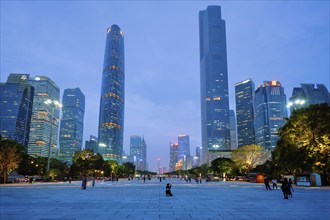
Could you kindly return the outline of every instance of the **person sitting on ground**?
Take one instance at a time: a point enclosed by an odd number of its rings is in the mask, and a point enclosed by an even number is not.
[[[172,185],[169,183],[168,182],[166,186],[166,190],[165,193],[166,191],[166,196],[173,196],[172,192],[171,194],[171,189]]]

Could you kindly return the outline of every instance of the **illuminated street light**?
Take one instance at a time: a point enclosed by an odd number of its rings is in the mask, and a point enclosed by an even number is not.
[[[51,126],[50,133],[50,137],[48,151],[47,169],[47,173],[49,171],[50,167],[50,155],[51,149],[52,135],[53,121],[54,113],[54,109],[59,108],[63,107],[62,106],[62,104],[56,100],[53,100],[47,99],[44,103],[50,106],[51,108],[51,113],[50,118],[51,116],[50,125]]]
[[[291,101],[287,104],[287,108],[290,108],[292,106],[301,106],[305,104],[306,102],[306,100],[300,99],[296,99],[298,100],[293,101],[295,102]]]

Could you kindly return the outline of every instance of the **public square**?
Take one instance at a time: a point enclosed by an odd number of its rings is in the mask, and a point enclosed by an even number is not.
[[[94,188],[90,184],[86,190],[81,190],[81,181],[52,183],[14,184],[1,185],[1,220],[21,219],[28,220],[36,219],[41,220],[78,220],[89,219],[102,220],[109,219],[113,220],[122,219],[136,220],[143,219],[251,219],[330,219],[330,187],[294,187],[293,198],[285,200],[280,189],[267,191],[263,184],[240,182],[205,182],[198,184],[194,182],[188,183],[182,180],[167,180],[160,182],[156,178],[145,182],[137,180],[130,181],[121,179],[117,182],[109,182],[97,181]],[[172,185],[173,197],[165,197],[165,186],[169,181]]]

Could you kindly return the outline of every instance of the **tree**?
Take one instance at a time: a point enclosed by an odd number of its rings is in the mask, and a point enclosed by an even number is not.
[[[258,165],[263,164],[269,157],[269,153],[265,151],[263,147],[257,145],[251,144],[253,145],[248,145],[241,148],[238,148],[234,150],[231,154],[231,158],[235,163],[239,169],[241,173],[246,174],[248,174],[250,171],[252,169]]]
[[[70,168],[70,175],[75,176],[83,174],[92,175],[90,176],[94,175],[95,171],[96,170],[102,170],[104,161],[101,155],[99,154],[94,153],[93,150],[87,149],[86,149],[82,151],[76,151],[74,156],[72,160],[73,160],[73,163]]]
[[[19,165],[21,158],[21,153],[24,152],[24,146],[21,145],[15,141],[7,139],[1,139],[0,142],[0,179],[5,183],[7,182],[8,174],[19,167]]]
[[[127,162],[123,163],[123,164],[119,166],[118,172],[121,177],[128,177],[135,174],[135,165],[133,163],[129,162]]]
[[[287,122],[279,131],[280,142],[279,147],[293,148],[299,149],[299,153],[305,154],[303,158],[308,157],[307,161],[311,163],[310,169],[321,174],[323,182],[327,184],[329,183],[329,173],[330,147],[330,106],[325,103],[312,105],[306,108],[299,109],[293,112]],[[274,162],[282,160],[287,166],[289,162],[282,159],[281,158],[286,156],[282,153],[281,155],[276,154],[273,156]],[[292,160],[296,155],[291,153],[288,157]],[[305,169],[302,165],[301,169]]]
[[[211,162],[211,166],[212,170],[216,173],[221,177],[225,177],[227,173],[229,176],[233,176],[234,167],[234,163],[231,159],[227,158],[217,158]]]

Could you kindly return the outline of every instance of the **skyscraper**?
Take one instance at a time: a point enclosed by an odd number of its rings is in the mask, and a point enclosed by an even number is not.
[[[60,125],[60,138],[59,140],[60,144],[60,148],[59,159],[63,161],[71,162],[75,151],[79,151],[82,150],[83,129],[83,125],[85,106],[85,97],[79,88],[73,88],[71,89],[65,89],[64,92],[62,102],[63,107],[62,108],[62,117]]]
[[[265,147],[266,150],[271,151],[276,145],[278,138],[277,132],[286,122],[287,115],[286,102],[286,96],[284,93],[284,89],[279,81],[272,80],[274,81],[264,81],[263,85],[260,85],[257,89],[255,93],[255,120],[256,144]]]
[[[0,113],[0,134],[2,138],[15,140],[19,143],[27,148],[28,148],[30,127],[32,111],[32,107],[34,95],[34,87],[27,83],[27,80],[30,74],[10,74],[8,78],[6,83],[0,83],[0,106],[1,104]]]
[[[237,148],[237,134],[236,129],[237,131],[236,126],[237,128],[236,121],[236,116],[234,110],[230,110],[230,132],[231,146],[231,150],[232,150]]]
[[[137,135],[132,135],[130,138],[130,158],[131,162],[135,165],[137,170],[146,170],[146,147],[147,149],[146,143],[144,139]]]
[[[28,82],[35,88],[34,98],[30,131],[28,149],[28,154],[33,155],[48,157],[48,152],[50,147],[50,157],[56,157],[56,152],[58,133],[59,113],[59,109],[51,105],[47,105],[46,103],[48,100],[57,101],[59,100],[59,87],[49,78],[45,76],[37,76],[28,78]]]
[[[94,153],[98,153],[98,138],[92,135],[90,135],[90,137],[89,141],[85,141],[85,149],[88,149],[93,150]]]
[[[179,149],[179,144],[177,143],[170,143],[170,158],[169,171],[171,172],[176,170],[176,165],[178,161]]]
[[[191,168],[192,157],[190,155],[190,143],[189,136],[187,135],[179,135],[178,138],[178,146],[179,144],[178,151],[178,160],[182,160],[182,165],[183,165],[181,169],[183,170],[187,170],[187,169]]]
[[[241,147],[252,144],[255,144],[255,140],[254,119],[254,103],[255,87],[253,81],[250,79],[248,79],[235,84],[236,111],[237,121],[237,129],[238,143],[238,147]]]
[[[222,151],[230,150],[229,108],[228,87],[227,59],[225,22],[221,17],[221,10],[220,6],[208,6],[206,10],[200,11],[199,16],[200,59],[200,72],[201,94],[201,115],[203,158],[203,163],[205,163],[213,158],[212,154],[216,154]],[[205,158],[208,154],[208,159]]]
[[[290,107],[290,111],[292,112],[297,109],[301,108],[306,107],[312,104],[324,103],[328,103],[330,106],[330,95],[328,90],[324,84],[303,84],[302,82],[301,87],[295,87],[293,90],[292,95],[289,100],[288,107]]]
[[[98,133],[99,143],[99,152],[105,160],[114,160],[121,164],[123,148],[124,117],[124,108],[125,86],[124,52],[124,35],[120,28],[116,25],[113,25],[107,29],[107,34],[103,68],[101,89],[100,108]]]

